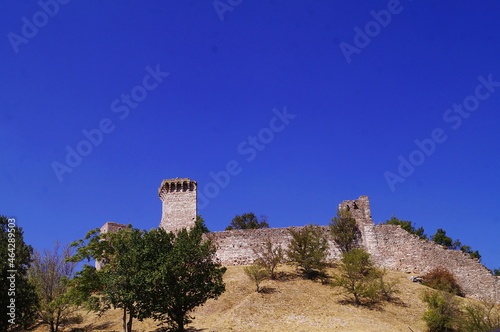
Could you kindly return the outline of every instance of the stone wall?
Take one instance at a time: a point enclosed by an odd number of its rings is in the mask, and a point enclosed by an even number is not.
[[[100,229],[101,234],[110,232],[115,233],[113,232],[118,232],[119,230],[127,228],[127,226],[126,225],[113,222],[106,222]],[[95,266],[97,270],[101,269],[104,264],[104,262],[100,261],[95,261]]]
[[[247,265],[252,264],[257,257],[253,249],[262,246],[267,238],[271,240],[273,244],[280,246],[286,250],[291,239],[290,229],[297,230],[303,227],[290,227],[288,228],[275,228],[225,231],[208,233],[206,237],[214,242],[218,248],[217,255],[223,265]],[[340,250],[330,241],[329,259],[331,260],[340,257]],[[325,233],[328,234],[328,226],[321,226]]]
[[[166,230],[168,232],[175,232],[183,228],[191,229],[195,224],[197,213],[197,183],[188,178],[163,180],[158,192],[158,194],[162,202],[162,218],[159,226]]]
[[[362,196],[357,200],[343,201],[338,208],[348,208],[351,213],[356,220],[361,233],[359,245],[370,253],[375,263],[381,267],[418,275],[424,274],[435,267],[441,266],[446,268],[455,275],[466,296],[481,299],[489,299],[500,303],[500,277],[496,277],[477,260],[459,250],[453,250],[447,249],[429,240],[422,240],[418,236],[408,233],[399,226],[393,225],[374,225],[371,216],[369,200],[367,196]],[[263,244],[266,238],[270,238],[272,242],[287,249],[290,239],[289,228],[271,228],[269,229],[247,230],[236,230],[210,233],[205,236],[214,242],[218,248],[217,255],[223,265],[244,265],[251,264],[257,257],[252,249]],[[321,226],[329,237],[329,259],[333,260],[340,257],[340,251],[334,243],[328,233],[328,226]],[[301,227],[294,227],[291,229],[298,229]]]
[[[500,278],[493,276],[489,270],[476,259],[472,258],[467,254],[459,250],[448,249],[429,240],[422,240],[418,236],[408,233],[400,227],[395,225],[384,225],[380,224],[373,227],[376,239],[377,254],[374,258],[378,264],[387,268],[404,272],[421,275],[436,267],[444,267],[450,271],[456,277],[457,281],[467,296],[480,299],[484,299],[489,298],[499,302]]]

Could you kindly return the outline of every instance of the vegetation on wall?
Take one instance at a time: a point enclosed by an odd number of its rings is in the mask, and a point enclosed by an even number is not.
[[[269,224],[268,224],[266,216],[261,216],[259,220],[252,211],[244,214],[235,216],[232,220],[229,226],[227,226],[225,230],[248,229],[254,229],[269,228]]]

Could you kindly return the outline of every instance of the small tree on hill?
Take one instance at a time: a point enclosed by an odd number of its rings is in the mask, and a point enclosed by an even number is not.
[[[475,332],[492,331],[500,328],[500,307],[491,301],[483,301],[479,302],[469,302],[463,309],[463,317],[461,320],[461,330],[469,332]]]
[[[98,229],[87,234],[86,238],[75,243],[78,248],[71,260],[75,262],[88,258],[107,262],[100,270],[86,264],[72,281],[71,295],[76,303],[85,303],[89,309],[102,313],[111,308],[119,308],[123,310],[123,332],[131,332],[133,319],[153,318],[169,324],[172,331],[185,331],[185,326],[190,320],[189,312],[209,299],[218,297],[225,289],[222,277],[225,270],[215,259],[215,248],[211,242],[202,240],[202,231],[198,226],[189,231],[183,229],[175,235],[162,229],[154,229],[148,232],[130,228],[111,233],[98,234]]]
[[[356,245],[356,239],[360,237],[360,232],[357,226],[356,221],[352,216],[350,211],[346,209],[339,209],[337,212],[337,216],[332,219],[329,225],[331,234],[334,241],[340,249],[342,253],[346,253],[352,250]]]
[[[172,242],[167,243],[171,236],[162,229],[152,230],[146,236],[146,244],[147,250],[144,257],[156,257],[147,276],[150,281],[148,288],[149,301],[146,307],[150,308],[153,318],[168,324],[171,331],[181,332],[185,331],[185,325],[191,322],[192,318],[190,314],[197,307],[203,304],[209,299],[216,299],[226,290],[222,277],[226,270],[216,258],[216,248],[211,241],[202,240],[202,230],[196,227],[189,231],[184,229],[177,233]],[[157,250],[163,241],[166,245],[164,249]]]
[[[250,213],[246,213],[242,215],[238,215],[233,218],[229,226],[227,226],[225,230],[246,229],[254,229],[269,228],[269,224],[267,222],[267,216],[261,216],[259,220],[251,211]]]
[[[380,300],[391,300],[394,293],[398,292],[394,282],[387,283],[384,280],[385,271],[375,267],[368,253],[363,249],[357,248],[343,254],[339,269],[339,275],[335,276],[331,286],[342,288],[347,293],[353,296],[355,304],[360,305],[369,302],[376,302]]]
[[[145,265],[152,257],[144,257],[144,244],[143,237],[145,232],[137,229],[128,228],[115,232],[99,234],[99,229],[88,232],[85,238],[72,244],[77,250],[76,254],[69,259],[74,263],[87,259],[107,262],[99,271],[94,266],[84,265],[82,271],[78,272],[72,282],[72,287],[70,291],[70,296],[76,304],[85,304],[88,309],[100,313],[112,308],[123,310],[122,322],[123,332],[132,332],[133,318],[140,319],[151,316],[151,312],[145,307],[148,303],[147,292],[149,285],[149,270]]]
[[[61,251],[57,240],[52,250],[46,250],[41,254],[35,250],[33,263],[29,271],[30,280],[35,286],[40,299],[40,305],[37,312],[38,317],[42,323],[48,325],[51,332],[58,332],[60,324],[65,324],[77,318],[74,314],[76,308],[70,301],[67,295],[68,283],[73,274],[75,263],[65,261],[71,256],[71,250],[69,246],[64,246]]]
[[[419,227],[417,230],[414,225],[411,221],[407,221],[401,220],[397,218],[393,215],[390,220],[388,220],[383,224],[394,225],[398,225],[409,233],[414,234],[418,236],[422,239],[427,239],[427,235],[425,234],[424,229],[423,227]]]
[[[276,245],[269,239],[271,238],[266,238],[264,244],[261,246],[253,249],[254,253],[257,257],[255,264],[262,266],[266,270],[268,275],[273,279],[275,279],[276,275],[275,271],[278,265],[282,263],[284,259],[284,251],[280,245]]]
[[[312,279],[323,274],[327,265],[326,259],[328,255],[328,242],[323,229],[316,225],[311,224],[296,230],[290,229],[289,231],[292,237],[287,251],[287,255],[291,263],[296,265],[306,278]]]
[[[244,270],[245,274],[248,276],[251,281],[255,283],[256,287],[256,292],[260,292],[261,291],[260,287],[260,283],[268,277],[268,273],[265,268],[261,267],[263,266],[259,264],[252,264],[252,265],[245,267]]]
[[[495,276],[500,276],[500,268],[496,269],[494,269],[492,274]]]
[[[427,325],[430,332],[450,332],[459,330],[460,316],[460,308],[453,294],[441,291],[427,291],[422,294],[422,299],[427,305],[428,309],[424,314],[423,318]]]

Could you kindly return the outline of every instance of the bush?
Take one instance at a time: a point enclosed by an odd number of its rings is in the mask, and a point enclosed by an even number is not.
[[[461,327],[463,331],[472,332],[476,332],[491,331],[496,329],[500,329],[500,307],[492,302],[483,302],[471,303],[467,304],[464,308],[463,318]]]
[[[284,258],[284,253],[282,247],[278,245],[274,245],[272,241],[267,237],[262,247],[254,248],[254,252],[257,257],[256,263],[264,268],[272,279],[276,279],[275,271],[278,265],[282,263]]]
[[[443,291],[428,291],[423,293],[422,300],[427,303],[428,309],[424,314],[423,318],[427,324],[429,332],[445,332],[458,331],[458,325],[460,318],[460,310],[454,295]]]
[[[378,280],[378,292],[381,300],[388,301],[392,301],[397,299],[394,295],[400,293],[399,289],[398,288],[398,282],[393,280],[389,281],[387,281],[384,279],[386,275],[386,270],[382,270],[380,274],[380,276]]]
[[[311,224],[297,230],[290,229],[289,231],[292,237],[287,253],[287,255],[291,263],[296,265],[304,276],[310,279],[313,279],[319,276],[324,275],[327,264],[326,260],[328,253],[328,244],[326,236],[323,230],[319,226]]]
[[[334,281],[332,282],[332,286],[342,288],[344,292],[354,296],[354,303],[358,305],[369,303],[377,302],[381,300],[392,300],[394,294],[398,292],[396,288],[396,282],[386,282],[384,278],[386,271],[375,267],[370,257],[369,253],[362,249],[356,248],[347,253],[344,253],[339,268],[340,274],[334,277]]]
[[[268,277],[268,273],[265,268],[258,264],[254,264],[244,268],[244,271],[246,275],[250,278],[250,280],[254,282],[256,286],[256,292],[260,292],[261,291],[260,287],[260,283]]]
[[[463,296],[463,293],[454,276],[446,268],[442,267],[436,267],[423,276],[423,284],[432,288],[443,291],[451,293],[459,296]]]

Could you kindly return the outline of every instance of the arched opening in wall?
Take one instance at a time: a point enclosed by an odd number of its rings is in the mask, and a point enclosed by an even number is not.
[[[186,192],[188,190],[188,186],[187,182],[183,182],[183,192]]]
[[[194,191],[194,183],[192,182],[190,182],[189,189],[190,191]]]
[[[179,183],[176,184],[176,188],[177,190],[175,191],[180,192],[181,190],[181,184]]]

